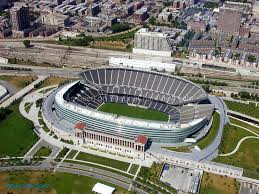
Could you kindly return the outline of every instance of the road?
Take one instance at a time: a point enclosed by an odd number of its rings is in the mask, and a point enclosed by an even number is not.
[[[24,88],[13,95],[6,100],[1,104],[0,103],[0,108],[4,108],[10,105],[11,103],[20,98],[29,92],[33,89],[35,85],[47,78],[47,76],[38,76],[38,79],[33,82]]]
[[[119,186],[123,188],[128,189],[132,180],[129,179],[120,175],[115,174],[108,171],[101,170],[96,168],[89,167],[83,166],[81,169],[81,165],[71,164],[71,165],[67,163],[63,163],[62,166],[58,167],[56,170],[57,172],[61,172],[74,174],[79,175],[96,178]],[[53,169],[53,166],[49,165],[40,165],[36,166],[16,166],[0,167],[0,172],[3,171],[25,171],[23,170],[28,171],[34,170],[32,171],[38,170],[40,171],[49,170],[49,171]],[[139,194],[147,194],[146,192],[140,189],[136,188],[132,186],[132,190],[137,192]],[[57,164],[56,162],[55,165]]]

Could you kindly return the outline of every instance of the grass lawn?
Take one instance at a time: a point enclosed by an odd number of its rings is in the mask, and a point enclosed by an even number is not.
[[[28,103],[28,102],[24,104],[25,110],[28,114],[30,110],[30,109],[33,104],[34,103]]]
[[[60,77],[54,76],[50,76],[46,79],[45,79],[39,88],[43,88],[51,85],[57,85],[61,83],[63,83],[70,80],[74,80],[72,78]],[[53,89],[52,87],[51,89]],[[45,91],[44,93],[46,93]]]
[[[205,172],[202,179],[201,186],[199,194],[238,194],[240,185],[239,184],[234,178],[230,178],[225,176],[213,174]]]
[[[239,149],[235,154],[228,156],[224,157],[222,156],[218,156],[214,161],[239,167],[244,168],[245,177],[246,176],[250,176],[248,177],[259,179],[259,148],[259,140],[257,139],[247,139],[240,145]]]
[[[83,176],[66,173],[56,172],[54,173],[50,172],[36,171],[30,172],[6,172],[0,174],[0,189],[1,193],[6,193],[11,192],[17,194],[37,194],[41,193],[48,194],[93,194],[92,189],[94,185],[98,182],[111,186],[116,188],[115,194],[131,194],[125,189],[117,186],[110,183],[105,182],[101,180],[90,177]],[[30,188],[32,189],[16,188],[8,189],[5,184],[43,184],[47,186],[47,188]]]
[[[130,173],[134,175],[137,171],[139,167],[139,165],[133,164],[132,165],[129,171],[129,173]]]
[[[243,122],[234,118],[230,118],[230,122],[237,125],[244,127],[258,134],[259,134],[259,126],[257,127],[256,127],[245,122]]]
[[[65,147],[65,148],[62,149],[59,153],[57,157],[57,158],[61,158],[65,157],[66,153],[70,150],[69,149]]]
[[[81,162],[70,160],[65,159],[64,162],[68,163],[77,164],[78,164],[86,166],[100,169],[104,170],[118,174],[119,174],[126,177],[131,178],[133,178],[133,176],[122,172],[120,171],[111,169],[104,167],[98,165],[92,164]]]
[[[122,116],[132,117],[135,118],[151,120],[164,121],[168,121],[168,115],[165,113],[160,112],[152,109],[147,109],[134,106],[130,106],[126,104],[110,103],[106,103],[102,105],[97,109],[100,111],[116,114]]]
[[[19,111],[19,101],[8,107],[12,112],[7,118],[1,121],[0,122],[0,157],[11,156],[23,156],[33,145],[38,139],[37,135],[34,133],[33,128],[33,123],[22,116]]]
[[[212,143],[216,136],[218,131],[220,120],[220,116],[216,111],[213,116],[213,122],[210,130],[206,136],[202,139],[199,141],[198,141],[197,145],[200,149],[204,149],[205,148]]]
[[[166,188],[168,190],[172,192],[170,193],[177,193],[175,189],[160,181],[159,177],[163,166],[163,163],[158,163],[154,162],[150,168],[142,166],[138,175],[138,177],[144,178],[143,179],[144,181],[148,180],[160,186],[160,190],[162,186],[162,188]],[[163,193],[167,193],[168,192],[162,191],[159,192]]]
[[[13,85],[19,90],[20,90],[25,87],[31,83],[35,80],[36,80],[37,77],[35,76],[13,76],[5,75],[1,75],[0,78],[0,80],[3,80],[8,82]]]
[[[111,159],[98,156],[90,154],[80,152],[76,158],[76,159],[100,164],[112,167],[118,169],[126,171],[128,169],[129,165],[129,163],[123,162],[116,160]]]
[[[163,147],[161,148],[166,149],[171,151],[180,152],[185,152],[189,153],[192,151],[188,148],[190,147],[184,146],[180,147]]]
[[[220,146],[219,147],[219,152],[222,154],[228,153],[234,150],[234,149],[238,143],[243,137],[249,136],[253,136],[255,135],[249,132],[244,129],[228,124],[224,126],[223,134]]]
[[[258,115],[259,109],[259,107],[257,107],[253,104],[247,104],[235,102],[224,100],[224,101],[226,104],[228,108],[229,109],[233,111],[239,112],[246,115],[256,118],[258,118],[259,120],[259,113]]]
[[[47,157],[51,154],[52,150],[50,148],[42,146],[35,154],[34,156],[43,157]]]
[[[67,157],[67,158],[71,159],[75,156],[78,151],[77,150],[74,150],[70,151],[70,152]]]

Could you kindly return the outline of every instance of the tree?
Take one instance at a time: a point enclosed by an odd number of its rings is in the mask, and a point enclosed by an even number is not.
[[[128,23],[117,23],[112,25],[112,29],[113,33],[115,33],[125,31],[130,29],[130,27]]]
[[[31,43],[30,40],[24,40],[23,43],[25,47],[25,48],[29,48],[31,46],[30,43]]]

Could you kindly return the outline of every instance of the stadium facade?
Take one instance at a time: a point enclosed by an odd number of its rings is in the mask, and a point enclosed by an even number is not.
[[[107,137],[113,136],[119,138],[116,142],[120,145],[121,139],[136,140],[135,144],[140,143],[146,144],[145,137],[153,142],[162,143],[179,143],[185,141],[185,139],[197,133],[207,125],[211,119],[214,109],[214,105],[210,104],[206,92],[199,86],[187,80],[178,77],[156,72],[123,68],[108,67],[110,68],[104,68],[90,69],[80,74],[81,80],[69,84],[59,88],[46,99],[43,106],[45,110],[43,112],[46,122],[51,124],[61,134],[70,134],[66,137],[80,136],[76,140],[78,144],[83,144],[89,142],[81,139],[92,137],[88,135],[88,131],[101,135],[96,137],[98,141],[111,143]],[[107,102],[122,103],[140,107],[153,109],[168,114],[168,121],[155,121],[132,118],[99,111],[98,107]],[[75,133],[75,126],[80,123],[85,132],[81,134]],[[145,151],[145,144],[136,150]],[[63,128],[58,126],[65,123]],[[131,146],[132,142],[126,145]],[[77,131],[81,127],[76,127]],[[105,135],[103,138],[101,134]],[[53,114],[53,116],[48,115]]]

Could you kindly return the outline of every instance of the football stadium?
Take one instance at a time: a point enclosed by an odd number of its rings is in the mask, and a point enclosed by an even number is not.
[[[215,106],[211,104],[205,91],[197,85],[189,81],[176,76],[155,72],[126,68],[110,67],[85,70],[80,75],[81,79],[58,88],[45,99],[43,108],[45,109],[43,112],[45,118],[51,125],[65,133],[71,133],[77,123],[84,123],[88,130],[94,131],[100,133],[128,139],[136,139],[136,137],[143,136],[147,137],[150,141],[160,143],[178,143],[183,142],[188,138],[198,133],[210,122]]]

